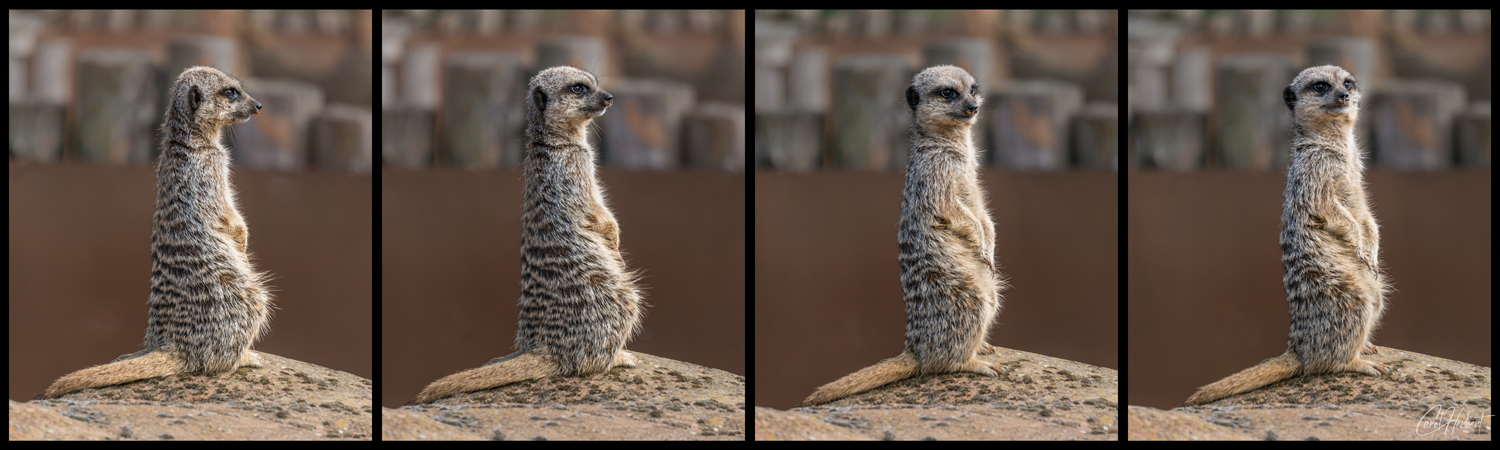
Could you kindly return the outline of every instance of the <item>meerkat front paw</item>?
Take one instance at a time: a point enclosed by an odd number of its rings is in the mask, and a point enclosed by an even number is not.
[[[1374,254],[1365,250],[1363,247],[1355,247],[1356,255],[1362,265],[1374,272],[1379,272],[1379,270],[1375,264],[1376,259]]]
[[[1363,354],[1379,354],[1378,347],[1371,343],[1366,343],[1362,351]]]

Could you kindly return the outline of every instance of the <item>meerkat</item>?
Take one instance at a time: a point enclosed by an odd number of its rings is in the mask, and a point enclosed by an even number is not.
[[[1283,99],[1292,114],[1292,145],[1280,234],[1285,287],[1291,320],[1288,349],[1281,355],[1202,388],[1187,399],[1184,405],[1201,405],[1293,377],[1347,371],[1379,376],[1389,373],[1390,367],[1360,357],[1378,352],[1371,339],[1385,308],[1387,284],[1378,262],[1379,232],[1365,193],[1361,155],[1353,137],[1361,95],[1353,75],[1340,67],[1328,65],[1304,69],[1283,92]]]
[[[556,375],[575,376],[601,373],[616,367],[635,367],[640,361],[623,347],[639,330],[644,306],[636,272],[628,270],[619,247],[620,230],[616,219],[606,205],[602,186],[596,174],[593,150],[586,138],[587,125],[594,119],[603,115],[615,97],[599,87],[596,76],[570,66],[548,68],[530,80],[526,99],[527,117],[521,257],[522,273],[516,352],[436,381],[425,388],[409,404],[428,403],[455,394],[492,388],[521,381]]]
[[[969,372],[996,377],[1005,371],[1001,365],[979,360],[976,355],[995,353],[986,338],[1001,305],[1001,293],[1007,286],[994,261],[995,227],[987,209],[984,192],[978,182],[979,163],[971,135],[982,101],[978,82],[962,68],[936,65],[919,73],[904,94],[911,113],[911,145],[898,234],[902,283],[907,321],[904,352],[816,389],[800,406],[823,404],[900,380],[930,374]]]
[[[199,66],[186,69],[174,82],[161,131],[163,136],[158,164],[152,239],[152,275],[144,350],[119,357],[110,363],[80,370],[60,378],[40,396],[46,399],[85,389],[183,373],[222,374],[242,366],[263,367],[263,359],[249,348],[267,331],[272,299],[263,274],[252,266],[248,252],[248,227],[236,204],[236,196],[230,180],[230,153],[221,143],[221,128],[228,124],[245,122],[262,110],[262,105],[245,92],[239,81],[214,68]]]

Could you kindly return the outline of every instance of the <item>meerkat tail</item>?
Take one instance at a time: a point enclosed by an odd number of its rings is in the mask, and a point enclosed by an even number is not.
[[[114,385],[150,378],[173,375],[186,372],[186,364],[180,356],[164,351],[154,351],[139,357],[91,367],[67,374],[56,381],[39,396],[44,399],[53,398],[83,389]]]
[[[1259,364],[1201,388],[1183,403],[1183,407],[1201,405],[1234,395],[1246,392],[1283,380],[1298,376],[1302,373],[1303,366],[1294,354],[1287,352],[1279,356],[1266,360]]]
[[[497,362],[473,369],[466,370],[440,379],[425,387],[408,405],[429,403],[456,394],[487,389],[522,381],[562,374],[562,366],[547,357],[528,352],[502,358]]]
[[[898,356],[886,359],[819,388],[798,406],[813,406],[830,402],[841,398],[860,393],[897,381],[914,377],[920,375],[920,367],[914,355],[904,351]]]

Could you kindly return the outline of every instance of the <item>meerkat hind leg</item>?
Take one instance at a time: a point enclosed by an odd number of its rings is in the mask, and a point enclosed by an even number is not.
[[[240,359],[238,367],[243,367],[260,368],[266,366],[265,360],[257,352],[247,349]]]
[[[1392,371],[1387,365],[1363,359],[1356,357],[1345,367],[1345,371],[1357,372],[1378,377],[1382,375],[1388,374]]]
[[[1005,368],[999,364],[982,361],[976,358],[972,358],[961,367],[959,371],[975,373],[987,376],[996,377],[1006,372]]]
[[[133,359],[143,356],[151,352],[153,349],[147,348],[134,353],[122,355],[111,361],[112,362],[117,362],[126,360]]]
[[[495,358],[482,365],[481,367],[488,366],[504,362],[515,358],[525,353],[525,351],[518,351],[508,355],[504,356]]]
[[[246,350],[239,360],[236,366],[230,370],[224,371],[223,373],[214,375],[219,378],[230,378],[242,368],[262,368],[266,366],[264,359],[254,351]]]
[[[616,355],[611,367],[636,367],[640,362],[639,358],[629,352],[621,349]]]
[[[981,341],[976,349],[976,353],[982,355],[988,355],[996,353],[995,347],[990,344],[986,342]]]

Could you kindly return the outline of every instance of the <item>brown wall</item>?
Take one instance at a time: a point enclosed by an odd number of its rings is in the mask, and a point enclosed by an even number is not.
[[[1208,172],[1188,174],[1134,172],[1127,175],[1127,374],[1128,404],[1165,408],[1176,406],[1198,388],[1285,351],[1289,322],[1283,287],[1278,232],[1285,179],[1281,172]],[[1491,268],[1491,179],[1489,171],[1399,172],[1375,170],[1366,175],[1375,214],[1381,228],[1381,258],[1394,287],[1375,343],[1485,366],[1490,366]]]
[[[382,185],[382,380],[383,406],[397,407],[413,397],[423,386],[437,379],[511,353],[515,330],[520,274],[521,174],[517,171],[469,171],[440,169],[420,171],[384,170]],[[600,173],[608,201],[622,228],[621,246],[631,267],[644,270],[648,307],[642,333],[626,348],[745,375],[746,352],[745,175],[710,171],[678,172],[622,171],[603,169]]]
[[[1287,321],[1276,237],[1284,178],[1279,172],[1127,173],[1127,218],[1119,218],[1118,174],[1102,172],[1024,173],[989,171],[983,177],[998,228],[998,261],[1013,284],[990,341],[997,345],[1124,369],[1127,383],[1122,404],[1173,407],[1194,389],[1283,351]],[[272,334],[256,348],[377,379],[385,406],[398,406],[429,381],[511,352],[518,265],[520,179],[515,171],[383,171],[381,273],[383,366],[377,378],[371,356],[375,226],[370,178],[326,173],[236,172],[242,208],[254,232],[251,247],[261,268],[274,274],[278,306]],[[902,173],[836,172],[815,174],[755,173],[755,405],[789,408],[817,386],[900,352],[904,322],[894,240],[899,212]],[[153,177],[149,167],[10,165],[9,194],[10,399],[29,399],[58,376],[139,349],[145,316]],[[645,270],[649,308],[644,331],[629,348],[746,374],[745,175],[713,172],[626,172],[602,171],[631,265]],[[1375,170],[1368,180],[1382,231],[1382,257],[1396,289],[1376,343],[1488,366],[1490,362],[1490,172],[1405,173]],[[1121,304],[1127,305],[1127,348],[1117,346]],[[1121,301],[1119,273],[1128,272]],[[1122,225],[1128,241],[1118,246]]]
[[[820,385],[901,352],[905,325],[896,240],[904,173],[898,172],[836,172],[812,174],[758,173],[755,179],[755,406],[791,408]],[[1066,358],[1107,367],[1118,367],[1119,247],[1118,175],[1107,172],[1024,173],[989,171],[982,176],[997,229],[997,261],[1012,283],[989,341],[994,345]]]
[[[142,349],[150,274],[151,217],[154,200],[154,170],[150,167],[87,166],[30,166],[11,163],[9,171],[9,371],[8,398],[27,401],[59,376]],[[240,207],[251,229],[250,248],[260,270],[271,272],[276,298],[271,332],[255,349],[372,378],[373,227],[371,177],[318,172],[278,173],[238,170],[234,175]]]

